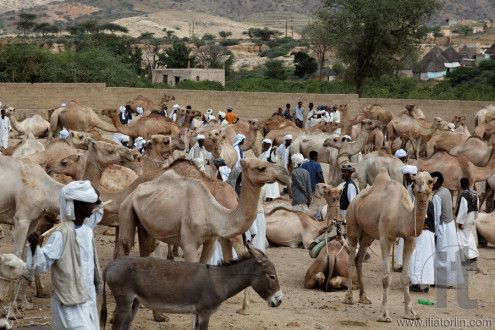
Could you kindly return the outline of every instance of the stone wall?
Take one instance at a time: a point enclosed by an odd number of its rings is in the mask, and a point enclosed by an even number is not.
[[[264,119],[270,116],[279,107],[284,108],[286,103],[290,103],[293,109],[297,104],[300,99],[307,110],[307,103],[334,105],[348,103],[350,117],[360,112],[364,106],[377,103],[397,115],[403,111],[406,104],[416,104],[421,108],[430,121],[437,116],[450,121],[454,115],[466,115],[469,129],[473,130],[475,113],[480,109],[486,106],[491,102],[470,101],[405,100],[399,99],[373,99],[359,98],[354,94],[341,94],[337,95],[323,94],[273,93],[228,92],[208,91],[172,90],[106,87],[105,84],[47,84],[0,84],[0,101],[19,110],[21,119],[27,114],[38,113],[46,116],[46,110],[58,106],[71,100],[75,100],[82,104],[98,109],[117,107],[140,94],[153,100],[158,103],[164,94],[174,95],[176,100],[171,102],[170,106],[175,102],[182,106],[189,105],[203,112],[210,107],[216,116],[219,110],[226,111],[226,107],[231,105],[238,116],[245,119],[250,118]]]

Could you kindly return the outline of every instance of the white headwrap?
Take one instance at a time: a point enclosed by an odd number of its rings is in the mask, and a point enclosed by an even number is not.
[[[352,138],[348,135],[346,135],[342,136],[348,140],[348,141],[352,141]]]
[[[394,156],[398,158],[402,158],[407,156],[407,152],[406,151],[402,149],[398,149],[395,153]]]
[[[217,118],[213,115],[209,115],[208,121],[214,120]]]
[[[417,167],[412,165],[406,165],[402,167],[401,170],[403,174],[407,174],[416,175],[417,173]]]
[[[71,220],[75,220],[74,200],[90,203],[94,203],[98,200],[98,196],[91,184],[89,180],[83,181],[74,181],[69,183],[62,188],[60,192],[60,221],[62,222]]]
[[[232,145],[235,146],[239,144],[239,143],[245,139],[245,136],[242,134],[239,133],[237,134],[235,139],[236,139],[234,144]]]
[[[67,104],[63,103],[62,102],[61,107],[66,107],[66,105]],[[1,103],[0,101],[0,105],[1,107]]]
[[[291,160],[295,165],[299,165],[304,163],[305,160],[303,155],[301,153],[297,153],[291,156]]]
[[[285,135],[284,137],[284,141],[287,140],[292,140],[292,135],[288,134],[290,135]]]
[[[268,144],[272,145],[272,141],[270,139],[266,138],[261,142],[265,143],[269,143]]]
[[[67,129],[64,126],[63,129],[60,131],[59,136],[61,138],[67,139],[69,137],[69,133]]]
[[[121,105],[119,108],[119,110],[121,113],[125,112],[126,108],[125,110],[125,106]]]
[[[212,109],[207,109],[206,114],[211,115],[212,115],[213,111]]]
[[[455,124],[453,123],[449,123],[447,126],[448,129],[452,131],[456,130],[455,129]]]
[[[201,134],[198,134],[195,139],[197,141],[201,139],[204,140],[205,138],[205,136]]]
[[[179,104],[174,104],[173,108],[171,109],[175,110],[179,108],[180,107]]]
[[[129,142],[130,139],[129,136],[126,135],[122,135],[119,140],[122,142]]]
[[[141,149],[143,146],[146,140],[143,137],[139,136],[139,137],[135,139],[134,147],[135,146],[137,147],[135,148]]]
[[[219,111],[218,115],[220,119],[221,118],[225,118],[225,112]]]
[[[137,113],[142,115],[143,113],[143,108],[141,107],[137,107],[136,112],[137,110]]]

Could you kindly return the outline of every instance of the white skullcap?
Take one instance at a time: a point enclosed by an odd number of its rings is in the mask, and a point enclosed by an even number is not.
[[[284,137],[284,141],[287,140],[292,140],[292,135],[288,134],[290,135],[285,135]]]
[[[295,165],[299,165],[304,163],[305,160],[302,154],[301,153],[297,153],[291,156],[291,160]]]
[[[412,165],[406,165],[402,167],[401,170],[403,174],[407,174],[416,175],[417,173],[417,167]]]
[[[66,107],[66,105],[67,104],[63,103],[62,102],[61,107]],[[0,105],[1,107],[1,103],[0,101]]]
[[[447,125],[448,129],[453,130],[455,129],[455,124],[454,123],[450,123]]]
[[[265,143],[272,144],[272,141],[270,139],[266,138],[261,142]]]
[[[129,136],[126,135],[122,135],[119,140],[122,142],[129,142],[130,139]]]
[[[180,107],[179,104],[174,104],[173,109],[178,109]]]
[[[212,115],[213,111],[212,109],[207,109],[206,114],[211,115]]]
[[[90,182],[91,181],[86,180],[84,181],[74,181],[69,183],[62,188],[60,192],[60,218],[61,222],[66,221],[75,220],[74,200],[80,201],[88,203],[94,203],[98,200],[98,196]]]
[[[59,134],[59,138],[62,138],[67,139],[69,137],[69,133],[67,129],[64,126],[62,130],[61,130]]]
[[[198,134],[195,139],[197,141],[202,139],[203,141],[205,138],[205,136],[201,134]]]
[[[225,118],[225,112],[219,111],[218,116],[221,118]]]
[[[245,136],[242,134],[238,133],[235,138],[235,141],[234,146],[239,144],[239,143],[245,139]]]
[[[146,140],[143,137],[139,136],[139,137],[135,139],[135,141],[134,145],[139,149],[141,149],[143,146]]]
[[[121,113],[125,112],[126,108],[125,110],[125,106],[121,105],[119,108],[119,110]]]
[[[398,158],[402,158],[407,156],[407,152],[406,151],[402,149],[398,149],[395,153],[394,156]]]
[[[348,135],[346,135],[342,136],[348,140],[348,141],[352,141],[352,138]]]
[[[137,111],[138,114],[143,114],[143,108],[141,107],[137,107],[136,111]]]

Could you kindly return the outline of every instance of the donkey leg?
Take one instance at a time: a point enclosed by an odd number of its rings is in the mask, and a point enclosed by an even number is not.
[[[197,314],[197,329],[200,330],[207,330],[208,328],[209,321],[211,314],[209,313],[200,313],[202,314]]]

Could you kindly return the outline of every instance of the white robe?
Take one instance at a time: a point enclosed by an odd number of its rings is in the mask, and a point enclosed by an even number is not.
[[[309,128],[311,123],[311,119],[316,112],[315,109],[312,109],[308,111],[307,117],[305,125],[305,128]]]
[[[201,172],[205,173],[205,164],[207,160],[211,160],[211,153],[206,150],[204,146],[201,148],[197,142],[196,142],[189,152],[188,156],[189,160],[200,159],[200,164],[199,168]]]
[[[429,230],[423,230],[421,234],[418,237],[416,243],[416,247],[412,253],[409,268],[411,284],[416,285],[420,284],[425,285],[430,285],[435,284],[435,279],[434,275],[435,267],[435,234]]]
[[[280,193],[279,184],[276,182],[272,183],[269,183],[265,184],[265,198],[272,198],[272,199],[280,197]],[[267,161],[271,153],[271,161],[275,163],[278,161],[277,152],[273,152],[271,145],[268,150],[264,152],[260,155],[260,159],[263,160]]]
[[[286,147],[285,142],[278,147],[278,152],[280,156],[281,164],[284,168],[288,169],[289,156],[290,152],[290,146]]]
[[[93,237],[93,230],[103,217],[103,208],[102,208],[86,219],[84,223],[80,228],[76,229],[76,238],[80,248],[81,267],[82,275],[88,294],[88,298],[87,302],[73,306],[65,306],[58,300],[53,292],[51,298],[51,309],[52,317],[51,324],[54,328],[67,329],[75,329],[80,330],[84,329],[93,330],[99,329],[98,309],[94,281],[94,266]],[[26,265],[37,274],[48,272],[53,264],[57,260],[62,256],[63,250],[63,237],[61,231],[55,231],[50,236],[46,244],[43,248],[37,246],[34,257],[29,247]]]
[[[237,144],[236,144],[234,145],[233,146],[237,153],[238,157],[237,156],[237,161],[235,165],[235,167],[237,167],[241,168],[240,161],[244,158],[241,158],[240,148],[242,147]]]
[[[474,211],[467,213],[468,209],[467,200],[462,196],[460,200],[459,211],[457,216],[456,223],[463,225],[463,229],[457,229],[457,236],[461,253],[462,260],[477,258],[479,254],[473,233],[472,229],[474,222],[478,216],[478,212]],[[479,210],[479,198],[476,203]]]
[[[3,119],[0,116],[0,144],[4,149],[8,148],[8,145],[9,133],[12,129],[11,125],[10,120],[6,115]]]
[[[437,237],[435,257],[435,284],[442,286],[455,286],[462,283],[464,281],[460,261],[459,248],[455,226],[455,222],[451,221],[448,223],[440,223],[441,205],[441,200],[438,195],[434,195],[433,199],[435,219],[435,233]]]

